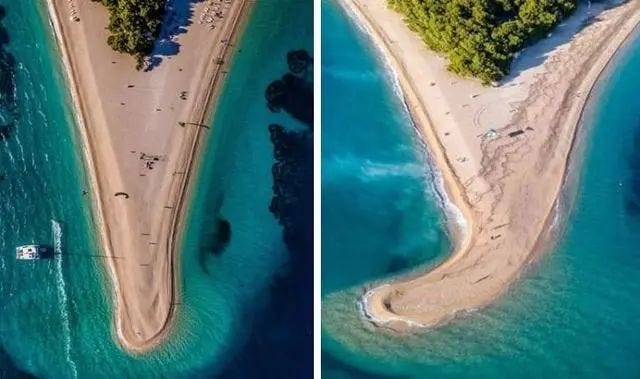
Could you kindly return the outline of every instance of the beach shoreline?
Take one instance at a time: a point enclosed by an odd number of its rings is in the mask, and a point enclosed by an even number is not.
[[[176,250],[182,237],[182,227],[186,210],[184,205],[189,199],[190,186],[195,179],[193,173],[198,167],[202,136],[200,124],[207,124],[210,120],[234,50],[233,46],[249,16],[253,2],[248,0],[235,1],[228,12],[232,16],[224,22],[217,33],[211,33],[211,44],[221,49],[212,49],[202,58],[194,59],[191,67],[205,74],[201,84],[197,83],[195,96],[184,105],[190,124],[199,125],[183,139],[173,138],[172,131],[165,132],[174,146],[169,151],[180,151],[175,167],[182,169],[181,180],[174,181],[176,171],[160,179],[170,184],[162,184],[163,191],[172,205],[170,215],[159,228],[164,231],[166,252],[158,264],[153,279],[163,287],[150,294],[142,293],[132,299],[137,300],[149,295],[154,296],[153,309],[141,311],[137,320],[131,321],[130,306],[138,306],[122,298],[137,290],[135,280],[131,282],[122,277],[124,271],[117,259],[133,253],[133,249],[122,249],[115,251],[113,244],[114,236],[109,223],[114,221],[113,216],[104,211],[111,205],[105,200],[105,182],[119,175],[95,163],[111,153],[96,148],[95,142],[98,125],[90,124],[98,117],[87,110],[87,83],[82,81],[80,77],[95,76],[93,72],[83,72],[86,57],[69,48],[69,33],[74,33],[72,21],[66,21],[56,0],[47,0],[47,11],[61,57],[73,106],[77,131],[81,137],[84,163],[90,186],[92,213],[98,231],[100,245],[107,257],[105,265],[112,283],[112,303],[114,307],[115,331],[119,344],[130,353],[140,353],[156,347],[169,333],[176,317],[175,306],[180,294],[179,256]],[[127,324],[137,323],[143,326],[148,322],[154,324],[141,331]],[[133,238],[129,233],[116,238]],[[103,39],[103,49],[109,49]],[[118,57],[126,62],[126,57]],[[172,63],[163,63],[168,67]]]
[[[578,37],[603,49],[598,53],[597,48],[581,47],[581,41],[575,42],[573,36],[546,57],[541,69],[507,79],[498,89],[483,89],[470,82],[461,92],[469,96],[503,100],[515,109],[511,114],[502,116],[490,106],[478,105],[476,113],[457,111],[454,96],[461,98],[452,88],[459,81],[466,81],[445,72],[443,59],[427,51],[402,22],[401,16],[387,9],[383,0],[370,1],[366,4],[357,0],[339,0],[342,6],[368,34],[398,79],[410,114],[429,150],[430,158],[443,176],[445,192],[462,213],[468,224],[465,232],[448,220],[449,226],[454,232],[454,248],[449,258],[428,272],[395,279],[383,284],[374,284],[359,301],[359,307],[366,318],[377,325],[398,331],[414,328],[434,327],[444,324],[460,315],[485,307],[502,295],[528,265],[548,247],[548,239],[567,171],[585,106],[598,80],[636,28],[640,19],[636,1],[621,5],[611,10],[600,10],[608,18],[591,33],[580,31]],[[490,176],[497,165],[490,161],[499,154],[491,150],[492,141],[483,140],[475,148],[473,132],[463,130],[465,123],[482,126],[478,120],[490,113],[498,120],[506,120],[495,133],[513,130],[522,114],[548,111],[536,103],[541,96],[535,91],[544,85],[548,76],[551,83],[566,82],[552,88],[552,96],[565,116],[549,120],[555,124],[542,139],[524,142],[553,156],[552,188],[538,201],[545,212],[535,212],[517,204],[517,197],[497,197],[488,205],[478,193],[491,193],[497,183],[509,190],[509,174],[497,180]],[[574,72],[570,76],[553,78],[545,69],[547,62],[560,61],[580,48],[589,53],[582,66],[588,68]],[[511,202],[504,210],[515,209],[520,217],[527,217],[527,213],[537,213],[534,234],[527,229],[509,227],[513,220],[497,211],[502,203]],[[439,98],[417,91],[414,86],[431,87],[440,98],[445,98],[444,108],[450,111],[453,121],[443,122],[444,116],[436,115]],[[424,59],[432,76],[428,82],[406,66],[427,54],[432,54],[431,60]],[[518,255],[504,253],[505,245],[476,253],[477,246],[494,244],[495,239],[505,240],[515,235],[515,242],[507,242],[509,249],[518,249]],[[527,87],[515,95],[520,96],[512,105],[510,97],[498,92],[509,86],[509,81],[519,81],[518,86]],[[449,132],[462,134],[463,143],[453,146],[445,140]],[[500,234],[495,233],[483,239],[495,218],[501,218]],[[531,124],[539,118],[531,117],[524,124],[537,131],[545,125]],[[484,288],[477,290],[469,280],[477,278]],[[480,264],[457,267],[471,258]],[[502,264],[492,256],[508,260],[509,265]],[[532,111],[519,107],[523,104],[531,104]],[[452,83],[440,91],[445,80]],[[501,165],[516,165],[506,159]],[[523,183],[534,178],[518,178]],[[472,167],[459,167],[470,161]],[[461,279],[446,281],[453,275]],[[520,237],[525,229],[530,236]],[[557,52],[565,47],[566,54]],[[541,190],[534,186],[528,190]],[[595,28],[588,24],[586,30]],[[464,160],[455,157],[464,156]]]
[[[200,171],[200,167],[203,156],[203,140],[212,136],[200,136],[194,140],[194,144],[190,152],[188,174],[183,183],[179,196],[177,213],[172,224],[172,230],[168,237],[168,244],[172,253],[173,265],[174,295],[175,302],[180,302],[180,281],[181,277],[179,253],[177,253],[184,235],[188,209],[194,185],[198,179],[196,174]],[[221,75],[223,71],[228,71],[233,60],[234,52],[225,48],[224,63],[216,72],[208,88],[205,105],[206,110],[201,119],[201,123],[210,124],[214,116],[219,98],[225,82]],[[250,18],[255,2],[251,0],[242,0],[242,7],[234,23],[228,46],[233,46],[239,41]],[[176,322],[175,308],[173,309],[165,327],[165,336],[172,327],[171,323]]]
[[[426,160],[425,164],[429,166],[432,175],[431,179],[434,179],[433,190],[436,196],[438,205],[443,211],[445,221],[447,225],[447,230],[453,243],[459,243],[465,240],[468,228],[467,221],[462,210],[451,200],[443,172],[440,168],[438,157],[433,155],[434,153],[429,146],[429,141],[421,127],[415,120],[419,117],[411,110],[412,106],[409,102],[403,91],[402,78],[397,72],[393,62],[394,60],[378,42],[372,44],[377,52],[377,56],[382,59],[384,67],[391,78],[391,83],[395,94],[401,101],[403,109],[409,117],[411,121],[411,126],[417,137],[417,140],[423,150]],[[360,20],[364,15],[354,12],[350,8],[343,6],[342,9],[358,28],[370,38],[375,38],[376,34],[372,34],[368,26],[370,23]],[[444,160],[442,164],[449,165],[448,161]]]

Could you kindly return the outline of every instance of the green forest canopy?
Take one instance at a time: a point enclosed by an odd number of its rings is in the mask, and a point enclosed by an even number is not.
[[[388,0],[389,6],[405,16],[405,21],[411,29],[419,34],[429,48],[446,56],[449,61],[449,70],[460,75],[477,77],[485,84],[497,81],[508,74],[510,65],[516,53],[526,46],[542,38],[577,7],[577,0]]]
[[[165,8],[165,0],[93,0],[101,3],[107,7],[110,13],[110,19],[108,27],[111,34],[108,38],[107,43],[116,51],[133,55],[137,61],[137,68],[140,69],[143,63],[144,57],[150,54],[152,50],[154,41],[160,31]]]

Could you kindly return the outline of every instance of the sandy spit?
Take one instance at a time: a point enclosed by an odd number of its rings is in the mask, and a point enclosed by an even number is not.
[[[398,77],[408,108],[444,180],[446,193],[465,217],[464,229],[453,227],[455,247],[449,258],[431,271],[377,285],[367,291],[360,302],[364,315],[375,324],[398,331],[439,326],[457,317],[487,306],[503,295],[545,245],[544,237],[554,217],[556,202],[563,185],[568,161],[584,106],[597,80],[640,21],[640,2],[635,0],[622,4],[613,2],[582,7],[545,39],[523,51],[513,64],[512,74],[494,87],[484,87],[475,81],[458,77],[446,71],[446,60],[427,50],[420,38],[407,28],[400,15],[387,8],[385,0],[340,0],[344,7],[366,31]]]
[[[131,58],[113,51],[106,45],[108,14],[104,7],[95,2],[75,0],[47,0],[48,11],[67,77],[88,176],[95,223],[106,266],[113,288],[115,334],[122,347],[131,352],[143,352],[155,347],[166,337],[175,318],[175,309],[179,296],[178,246],[184,217],[184,206],[199,153],[199,143],[203,135],[212,132],[205,126],[226,74],[235,39],[254,2],[249,0],[234,0],[220,7],[186,1],[174,1],[160,41],[153,50],[154,68],[149,72],[136,71]],[[71,15],[77,15],[80,21],[74,21]]]

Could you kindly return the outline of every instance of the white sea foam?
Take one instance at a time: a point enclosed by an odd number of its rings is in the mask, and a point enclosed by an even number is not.
[[[369,298],[373,295],[374,291],[377,291],[390,285],[384,284],[380,286],[369,290],[358,300],[357,305],[358,311],[368,320],[376,324],[380,325],[384,325],[390,322],[401,322],[411,327],[422,328],[424,327],[424,325],[402,317],[398,316],[388,316],[384,318],[379,318],[373,315],[369,310]]]
[[[336,79],[347,81],[372,82],[376,80],[377,76],[374,72],[358,70],[346,69],[342,67],[338,69],[330,67],[324,68],[324,73],[329,75]]]
[[[424,169],[420,164],[414,163],[391,163],[375,162],[367,160],[361,165],[361,176],[365,179],[372,179],[390,177],[420,177],[424,176]]]
[[[71,356],[71,335],[68,311],[68,301],[66,291],[66,287],[62,271],[62,261],[63,257],[62,252],[62,230],[60,225],[56,220],[51,220],[51,224],[54,241],[54,257],[56,264],[56,270],[57,292],[59,302],[64,336],[65,350],[65,358],[71,368],[74,378],[78,378],[76,365]]]
[[[42,83],[39,84],[40,90],[40,95],[41,95],[43,100],[45,103],[48,102],[48,98],[47,93],[45,87]],[[45,117],[43,113],[43,116],[46,120],[46,115]],[[45,127],[47,127],[47,125],[45,122]]]
[[[40,109],[39,108],[36,112],[42,117],[43,124],[45,127],[48,126],[47,119],[47,117],[45,113]]]
[[[7,154],[10,160],[12,165],[15,164],[15,160],[12,153],[11,154],[11,150],[9,147],[8,141],[5,139],[4,143],[5,151]]]
[[[402,100],[408,113],[408,108],[404,100],[404,96],[400,84],[399,78],[397,73],[394,69],[386,53],[383,48],[373,41],[374,32],[370,30],[369,26],[361,20],[360,16],[353,11],[350,6],[342,3],[342,7],[345,11],[345,12],[353,22],[351,23],[354,25],[370,40],[370,45],[378,52],[377,56],[382,60],[385,71],[391,84],[392,89],[397,97]]]
[[[552,210],[553,218],[550,224],[549,229],[550,231],[554,232],[558,230],[561,224],[562,218],[563,205],[562,202],[562,194],[560,194],[557,199]]]
[[[23,167],[23,172],[26,173],[27,173],[27,169],[25,157],[24,149],[18,134],[16,132],[15,139],[15,140],[18,146],[20,153],[20,159],[22,163]]]
[[[367,182],[389,178],[397,178],[401,177],[420,178],[425,176],[424,168],[421,164],[413,162],[387,162],[375,161],[352,155],[345,155],[341,156],[337,156],[327,160],[323,165],[323,169],[325,172],[325,181],[331,181],[333,177],[343,181],[343,177],[355,176],[363,182]]]
[[[427,161],[431,169],[430,171],[432,175],[432,189],[445,216],[447,222],[458,229],[461,234],[460,239],[464,240],[468,231],[468,223],[462,212],[455,203],[452,202],[446,193],[444,179],[442,173],[439,168],[432,164],[432,159],[428,158]]]
[[[418,127],[411,116],[410,109],[401,87],[398,74],[393,67],[384,53],[381,53],[386,69],[389,74],[391,86],[395,94],[401,101],[404,113],[407,119],[417,136],[416,140],[424,154],[424,161],[428,168],[428,176],[433,180],[428,180],[427,183],[430,190],[427,194],[431,197],[435,197],[444,213],[445,217],[447,221],[452,221],[455,226],[459,228],[464,238],[467,231],[467,222],[459,208],[451,201],[446,193],[444,179],[441,171],[435,164],[428,145],[426,143]]]

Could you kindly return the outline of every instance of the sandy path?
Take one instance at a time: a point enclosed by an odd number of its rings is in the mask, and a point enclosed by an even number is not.
[[[601,5],[581,8],[548,38],[525,50],[514,63],[514,73],[497,87],[486,88],[473,81],[459,78],[446,72],[444,60],[426,49],[421,41],[404,25],[401,16],[387,9],[385,0],[341,0],[345,7],[367,30],[397,74],[412,115],[430,150],[431,155],[442,174],[447,195],[463,215],[452,229],[455,233],[455,250],[447,260],[430,272],[379,285],[369,290],[363,298],[364,312],[374,323],[398,330],[413,326],[428,327],[442,324],[461,314],[484,307],[503,294],[544,245],[546,232],[553,221],[556,200],[562,185],[577,126],[585,103],[595,82],[616,52],[640,21],[640,3],[636,0],[607,10]]]
[[[206,123],[214,99],[226,72],[223,61],[229,59],[233,39],[252,2],[248,0],[193,2],[185,0],[170,1],[173,26],[163,29],[167,38],[156,46],[155,52],[168,52],[165,56],[158,54],[162,61],[150,72],[136,72],[132,58],[112,51],[106,44],[108,12],[101,4],[86,0],[47,0],[49,12],[68,77],[90,179],[94,213],[114,290],[116,332],[120,343],[130,351],[143,351],[152,348],[165,336],[173,318],[178,288],[178,271],[174,264],[182,217],[182,207],[194,160],[197,155],[199,137],[209,130],[197,125]],[[81,20],[76,23],[70,19],[72,9]],[[222,17],[213,15],[218,8]],[[121,191],[128,195],[116,196]]]

